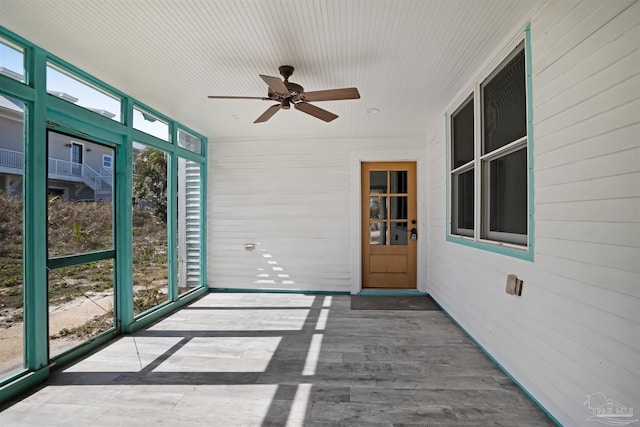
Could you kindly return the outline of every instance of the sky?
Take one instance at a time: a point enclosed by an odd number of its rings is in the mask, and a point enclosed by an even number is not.
[[[50,66],[47,69],[47,91],[63,93],[77,99],[76,104],[85,108],[103,110],[114,115],[112,119],[120,122],[120,101],[92,87],[88,84],[80,81]],[[18,49],[14,48],[4,40],[0,39],[0,66],[18,74],[24,77],[24,54]],[[133,126],[137,129],[149,134],[168,141],[169,137],[168,124],[160,120],[149,120],[144,117],[151,117],[134,108]]]

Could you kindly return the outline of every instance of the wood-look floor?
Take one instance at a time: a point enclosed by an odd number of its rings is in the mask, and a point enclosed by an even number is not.
[[[554,424],[501,370],[497,368],[442,311],[350,310],[350,296],[324,296],[285,294],[222,294],[212,293],[143,331],[120,338],[76,364],[53,374],[45,386],[0,413],[1,426],[200,426],[490,426],[545,426]]]

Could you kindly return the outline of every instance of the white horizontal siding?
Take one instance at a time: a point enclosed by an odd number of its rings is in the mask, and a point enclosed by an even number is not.
[[[549,3],[531,20],[533,76],[534,137],[535,259],[531,263],[446,241],[446,179],[445,136],[443,121],[436,118],[429,136],[429,212],[428,291],[540,402],[564,425],[586,425],[590,412],[583,404],[589,393],[600,392],[637,412],[640,401],[640,1],[563,1]],[[510,297],[504,292],[506,275],[514,273],[524,280],[523,296]]]
[[[289,140],[279,141],[270,140],[217,142],[210,145],[208,227],[209,260],[208,283],[210,287],[224,288],[274,289],[351,292],[353,279],[351,262],[353,226],[352,201],[360,195],[352,193],[352,179],[361,179],[352,177],[352,155],[363,152],[381,152],[379,160],[384,161],[384,153],[390,150],[418,150],[425,152],[423,140],[416,138],[380,138],[376,139]],[[257,244],[253,251],[245,251],[245,243]]]

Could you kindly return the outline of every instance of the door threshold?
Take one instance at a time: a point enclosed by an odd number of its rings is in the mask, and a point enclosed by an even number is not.
[[[415,288],[411,289],[395,288],[362,288],[356,295],[379,296],[427,296],[429,293],[419,291]]]

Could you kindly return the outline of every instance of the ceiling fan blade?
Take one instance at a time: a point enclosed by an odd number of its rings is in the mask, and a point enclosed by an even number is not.
[[[265,122],[268,120],[276,113],[281,109],[281,104],[277,104],[270,107],[260,116],[254,121],[254,123],[258,123]]]
[[[341,100],[350,99],[359,99],[360,95],[356,87],[346,88],[337,89],[306,92],[302,94],[302,98],[306,101],[310,102],[323,101]]]
[[[299,103],[295,104],[295,108],[308,114],[324,121],[329,122],[339,117],[338,116],[326,110],[320,108],[308,103],[304,102]]]
[[[253,99],[266,100],[270,100],[270,98],[263,97],[259,97],[239,96],[208,96],[208,98],[215,99]]]
[[[288,89],[280,78],[269,76],[263,75],[259,75],[268,85],[272,92],[282,95],[289,96],[289,91]]]

